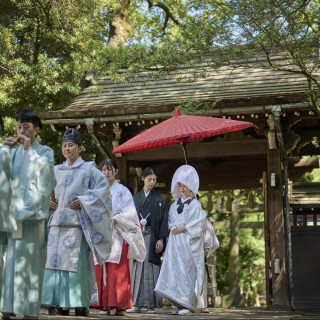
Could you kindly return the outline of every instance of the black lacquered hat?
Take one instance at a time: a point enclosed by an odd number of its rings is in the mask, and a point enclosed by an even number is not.
[[[82,145],[82,139],[81,135],[77,130],[73,128],[70,128],[66,130],[63,137],[63,141],[68,142],[73,142],[79,145]]]
[[[29,122],[33,123],[35,126],[40,128],[42,127],[42,123],[40,119],[30,108],[27,108],[15,116],[16,120],[16,121],[20,121],[20,123],[24,123]]]

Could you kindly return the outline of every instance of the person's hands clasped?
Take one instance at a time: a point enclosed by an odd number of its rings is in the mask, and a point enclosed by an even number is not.
[[[171,229],[171,233],[174,235],[182,233],[186,231],[186,226],[184,225],[180,225],[182,226],[177,226]]]
[[[11,136],[7,138],[7,139],[3,141],[3,144],[8,146],[11,148],[15,147],[19,142],[23,147],[25,151],[26,150],[31,146],[31,139],[28,137],[22,134],[19,134],[17,138],[15,138]]]
[[[23,146],[24,150],[28,150],[28,149],[31,145],[31,139],[28,137],[22,134],[19,134],[17,139],[19,143]]]
[[[58,206],[58,202],[55,200],[50,199],[50,208],[53,210],[57,210]]]
[[[159,253],[163,251],[163,239],[159,239],[156,243],[155,250],[156,253]]]
[[[210,249],[206,248],[204,250],[204,256],[207,257],[209,250]]]
[[[19,142],[18,139],[11,136],[9,137],[2,142],[5,145],[11,148],[15,147],[18,143]]]
[[[79,199],[77,197],[77,199],[70,203],[69,207],[72,209],[77,210],[81,208]]]

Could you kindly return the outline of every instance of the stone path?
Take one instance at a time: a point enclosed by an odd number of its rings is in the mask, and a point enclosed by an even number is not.
[[[266,320],[278,319],[289,320],[293,319],[306,320],[320,320],[320,306],[318,311],[291,311],[267,310],[264,308],[211,308],[209,313],[199,313],[197,312],[190,315],[184,316],[173,315],[171,311],[174,309],[170,308],[157,309],[157,314],[148,314],[146,309],[143,309],[141,313],[133,314],[131,313],[124,316],[117,316],[101,314],[97,310],[91,309],[89,317],[75,317],[72,309],[70,316],[66,317],[58,316],[48,316],[46,313],[46,309],[41,309],[41,311],[39,319],[44,320],[51,320],[63,319],[67,320],[84,319],[90,320],[97,319],[95,320],[114,319],[128,319],[136,320],[141,319],[160,320],[177,319],[181,320],[192,319],[207,320],[211,319],[216,320],[245,320],[249,319]]]

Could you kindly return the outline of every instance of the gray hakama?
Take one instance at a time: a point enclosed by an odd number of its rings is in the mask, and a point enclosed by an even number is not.
[[[162,306],[162,301],[160,297],[155,294],[154,290],[159,276],[160,270],[162,252],[156,253],[155,248],[156,244],[159,239],[163,239],[164,249],[165,247],[165,241],[168,234],[168,211],[164,195],[151,190],[147,197],[145,197],[144,189],[141,191],[133,196],[138,215],[141,223],[143,217],[147,222],[143,235],[147,252],[147,256],[144,262],[133,261],[131,282],[133,301],[133,305],[136,307],[141,307],[156,308]]]
[[[155,264],[151,263],[147,259],[143,262],[135,261],[133,263],[131,284],[133,293],[133,305],[137,307],[141,307],[156,308],[162,307],[162,299],[159,295],[155,294],[154,289],[158,280],[159,275],[160,271],[160,266]],[[150,233],[144,234],[145,245],[147,249],[147,257],[149,254]]]

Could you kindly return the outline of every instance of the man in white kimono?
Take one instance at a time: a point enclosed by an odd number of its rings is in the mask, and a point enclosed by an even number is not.
[[[0,196],[0,232],[9,232],[13,231],[17,229],[16,222],[9,209],[10,209],[11,198],[12,194],[11,189],[11,180],[12,164],[10,148],[0,143]],[[4,135],[4,130],[2,117],[0,115],[0,135]],[[0,238],[0,247],[2,243],[2,238],[1,233]],[[0,260],[0,269],[3,263]],[[0,277],[2,274],[0,272]],[[1,291],[0,294],[1,297]]]
[[[53,168],[54,164],[53,150],[41,144],[35,139],[41,127],[41,122],[31,109],[25,109],[16,116],[18,138],[10,137],[2,143],[11,148],[12,168],[11,178],[12,186],[12,197],[10,211],[17,223],[17,231],[8,234],[7,250],[0,308],[3,319],[7,319],[12,315],[19,314],[24,315],[24,319],[37,319],[39,314],[46,248],[46,231],[45,222],[48,217],[50,195],[55,183]],[[13,147],[20,142],[18,149]]]
[[[0,201],[0,232],[11,232],[17,229],[16,222],[10,211],[11,195],[12,197],[11,186],[11,179],[12,165],[10,152],[10,148],[0,143],[0,192],[1,196]]]
[[[112,242],[113,222],[112,205],[109,187],[107,181],[101,172],[95,166],[95,162],[86,162],[79,156],[83,148],[81,135],[75,128],[69,128],[63,136],[62,153],[66,159],[64,163],[55,166],[56,185],[50,205],[52,213],[49,219],[48,251],[44,279],[42,299],[42,304],[49,306],[48,310],[50,315],[69,315],[69,308],[75,308],[75,316],[87,316],[93,288],[94,270],[93,262],[90,258],[92,252],[96,263],[102,264],[109,258]]]
[[[171,192],[176,201],[171,205],[169,213],[169,224],[170,234],[155,292],[177,307],[174,314],[184,315],[195,311],[197,301],[197,297],[195,289],[196,283],[199,294],[201,294],[205,275],[204,256],[204,228],[206,215],[196,197],[199,186],[199,178],[195,169],[188,165],[183,165],[177,169],[173,177],[171,187]]]
[[[11,201],[11,177],[12,165],[11,161],[10,148],[0,143],[0,196],[1,194],[0,201],[0,289],[2,286],[3,274],[4,270],[5,246],[4,244],[6,240],[6,232],[11,232],[17,229],[16,222],[9,210]],[[0,298],[1,296],[1,289],[0,291]]]

